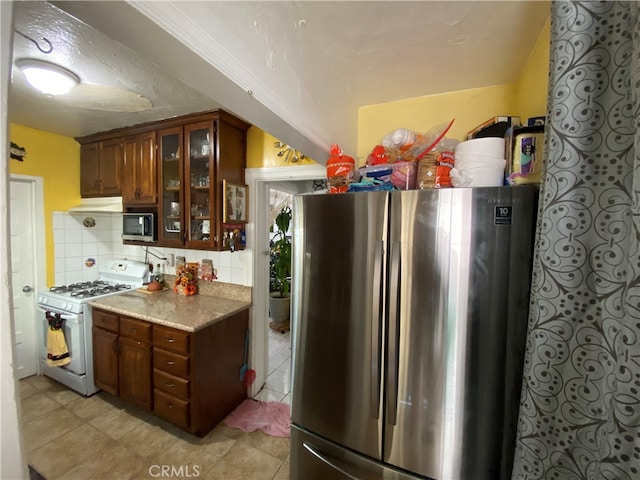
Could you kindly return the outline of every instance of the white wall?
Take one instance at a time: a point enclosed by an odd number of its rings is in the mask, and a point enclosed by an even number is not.
[[[12,2],[0,1],[0,153],[0,189],[3,193],[0,197],[0,231],[4,232],[4,241],[0,241],[0,270],[2,277],[0,292],[0,317],[2,321],[0,332],[0,377],[1,381],[0,434],[1,439],[0,462],[0,478],[8,480],[27,478],[25,465],[23,461],[22,438],[19,426],[17,385],[13,368],[14,360],[13,343],[14,321],[12,313],[12,294],[10,272],[11,267],[10,260],[8,227],[9,229],[9,180],[7,162],[9,157],[8,148],[7,94],[10,71],[12,44],[11,40]]]
[[[145,261],[145,249],[139,246],[123,245],[121,238],[122,226],[122,215],[118,213],[54,212],[53,217],[55,268],[55,285],[66,285],[83,281],[90,281],[98,279],[98,269],[102,263],[124,258],[132,260]],[[169,258],[170,253],[176,256],[184,256],[188,262],[200,262],[204,259],[212,259],[218,281],[247,286],[251,286],[252,278],[250,271],[251,256],[249,251],[223,252],[154,247],[150,247],[149,251],[159,256]],[[148,261],[155,265],[163,262],[152,255],[148,255]],[[85,220],[89,218],[95,219],[95,225],[91,227],[85,226]],[[176,268],[165,266],[164,273],[174,274]],[[95,259],[95,264],[91,265],[90,259]]]

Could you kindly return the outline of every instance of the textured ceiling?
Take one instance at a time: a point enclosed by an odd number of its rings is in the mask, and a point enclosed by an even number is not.
[[[21,83],[21,74],[14,73],[9,104],[11,121],[62,134],[75,136],[193,111],[200,111],[221,106],[317,159],[325,155],[329,144],[338,141],[348,152],[357,149],[357,107],[407,98],[512,82],[518,77],[548,17],[549,2],[536,1],[463,2],[459,1],[377,2],[243,2],[63,2],[52,2],[64,12],[44,2],[15,2],[16,28],[34,37],[47,36],[55,40],[56,61],[78,73],[90,85],[125,89],[152,100],[153,109],[137,113],[108,112],[65,104],[62,100],[39,97]],[[17,35],[14,40],[15,58],[26,56],[46,57],[27,40]]]
[[[14,37],[14,61],[21,58],[35,58],[58,64],[76,73],[83,82],[65,96],[48,96],[35,91],[27,84],[21,71],[14,67],[10,89],[9,104],[10,121],[55,133],[75,137],[125,126],[218,107],[214,100],[187,86],[135,52],[97,30],[79,21],[47,2],[17,1],[14,5],[14,29],[21,33]],[[47,39],[51,44],[51,53],[43,53],[38,47],[48,51]]]

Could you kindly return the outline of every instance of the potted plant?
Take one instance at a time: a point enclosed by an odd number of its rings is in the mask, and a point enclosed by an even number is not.
[[[285,323],[289,319],[290,305],[291,250],[291,239],[287,234],[291,223],[292,215],[291,207],[286,206],[277,215],[275,221],[276,231],[270,245],[271,263],[271,289],[269,306],[270,308],[270,315],[275,325],[279,326]],[[271,231],[274,232],[272,225]]]

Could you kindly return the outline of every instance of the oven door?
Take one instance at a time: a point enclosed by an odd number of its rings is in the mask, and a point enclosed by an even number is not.
[[[83,314],[75,314],[59,312],[64,320],[63,325],[63,330],[65,339],[70,356],[70,363],[62,367],[57,367],[71,371],[79,375],[86,374],[85,349],[85,344],[83,326]],[[40,350],[40,355],[46,362],[47,354],[47,342],[49,325],[46,316],[47,311],[55,312],[38,305],[39,318],[41,319],[43,332],[43,338]]]

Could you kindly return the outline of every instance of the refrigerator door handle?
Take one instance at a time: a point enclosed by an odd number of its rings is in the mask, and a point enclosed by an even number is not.
[[[398,393],[398,382],[399,348],[398,344],[399,340],[399,301],[401,284],[400,277],[401,253],[401,245],[399,241],[394,242],[390,258],[390,271],[389,302],[388,306],[389,310],[389,335],[388,340],[389,364],[389,379],[387,403],[387,424],[396,425],[397,415]]]
[[[380,336],[382,316],[383,309],[381,303],[382,270],[383,254],[383,241],[381,240],[376,243],[373,271],[373,284],[371,344],[371,365],[370,372],[371,376],[370,380],[371,404],[372,415],[374,419],[379,419],[380,401],[380,353],[381,347],[380,340]]]
[[[352,480],[360,480],[359,478],[354,476],[336,464],[336,461],[328,458],[324,455],[315,447],[306,441],[303,442],[303,447],[307,450],[318,459],[328,465],[333,469],[341,473],[348,478]]]

